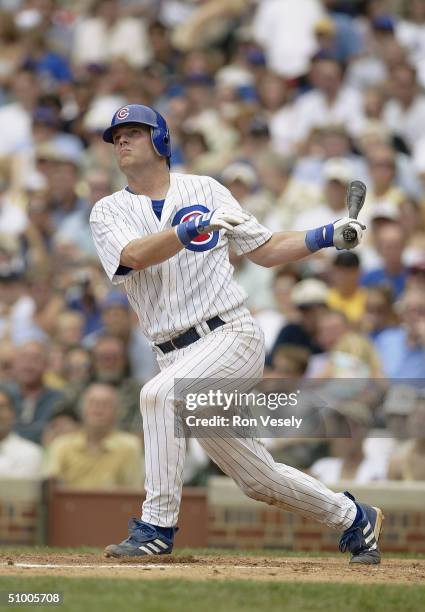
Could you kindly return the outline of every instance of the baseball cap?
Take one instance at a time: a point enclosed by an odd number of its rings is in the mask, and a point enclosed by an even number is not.
[[[345,401],[343,402],[339,402],[331,406],[330,412],[336,413],[350,420],[365,426],[370,426],[372,423],[372,416],[369,407],[363,403],[356,401]]]
[[[353,180],[354,176],[352,165],[349,161],[343,158],[330,158],[324,163],[323,168],[323,176],[325,180],[329,181],[334,180],[346,184],[350,183]]]
[[[373,29],[380,31],[387,32],[394,32],[395,28],[395,23],[393,18],[389,15],[381,15],[376,17],[372,21],[372,25]]]
[[[387,393],[383,406],[384,413],[387,415],[395,415],[406,416],[410,414],[415,407],[416,402],[419,398],[419,394],[418,389],[410,385],[404,384],[398,384],[392,386]]]
[[[314,27],[314,31],[316,34],[329,35],[334,35],[336,32],[336,26],[334,21],[327,17],[325,17],[320,19],[315,23]]]
[[[394,202],[385,201],[384,202],[377,204],[375,208],[371,211],[370,216],[371,221],[383,220],[400,221],[400,212],[399,208]]]
[[[243,183],[249,187],[254,187],[257,183],[257,177],[255,172],[252,167],[247,164],[243,163],[235,162],[223,170],[221,177],[223,182],[227,184],[233,182],[237,180]]]
[[[326,284],[316,279],[308,279],[299,282],[294,287],[291,293],[292,302],[299,307],[321,304],[327,304],[328,288]]]

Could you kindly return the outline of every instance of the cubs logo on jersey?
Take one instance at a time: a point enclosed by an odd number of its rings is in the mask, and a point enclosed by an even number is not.
[[[206,234],[202,234],[190,242],[186,249],[196,252],[202,252],[211,249],[217,245],[219,238],[219,231],[215,231]],[[183,208],[177,212],[172,222],[172,226],[175,226],[181,223],[188,221],[193,218],[211,212],[208,208],[199,204],[188,206]]]

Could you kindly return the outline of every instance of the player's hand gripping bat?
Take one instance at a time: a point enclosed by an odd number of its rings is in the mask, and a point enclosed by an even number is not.
[[[365,184],[360,181],[353,181],[348,185],[346,201],[347,201],[348,213],[349,218],[353,219],[357,219],[365,201],[367,189]],[[343,238],[348,244],[356,241],[358,236],[356,228],[348,227],[343,230]]]

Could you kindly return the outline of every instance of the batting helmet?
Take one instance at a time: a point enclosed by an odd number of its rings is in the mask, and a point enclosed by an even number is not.
[[[171,154],[171,144],[168,126],[164,118],[159,112],[145,105],[131,104],[122,107],[115,112],[111,122],[111,126],[104,131],[103,136],[103,140],[109,143],[113,143],[113,129],[117,126],[133,123],[147,125],[151,127],[151,140],[154,148],[158,155],[169,158]]]

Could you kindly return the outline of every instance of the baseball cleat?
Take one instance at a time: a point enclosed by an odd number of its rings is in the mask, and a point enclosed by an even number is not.
[[[178,528],[170,528],[172,533],[172,538],[167,537],[161,533],[159,533],[155,527],[136,518],[130,519],[128,527],[130,536],[119,544],[108,545],[103,552],[106,557],[134,557],[158,555],[171,553],[173,549],[173,538]]]
[[[384,517],[381,508],[369,506],[371,505],[357,503],[352,495],[345,491],[345,495],[355,502],[358,511],[358,515],[352,526],[343,533],[340,539],[339,548],[341,552],[351,551],[352,555],[349,563],[366,564],[379,564],[381,560],[381,555],[378,546],[378,542]]]

